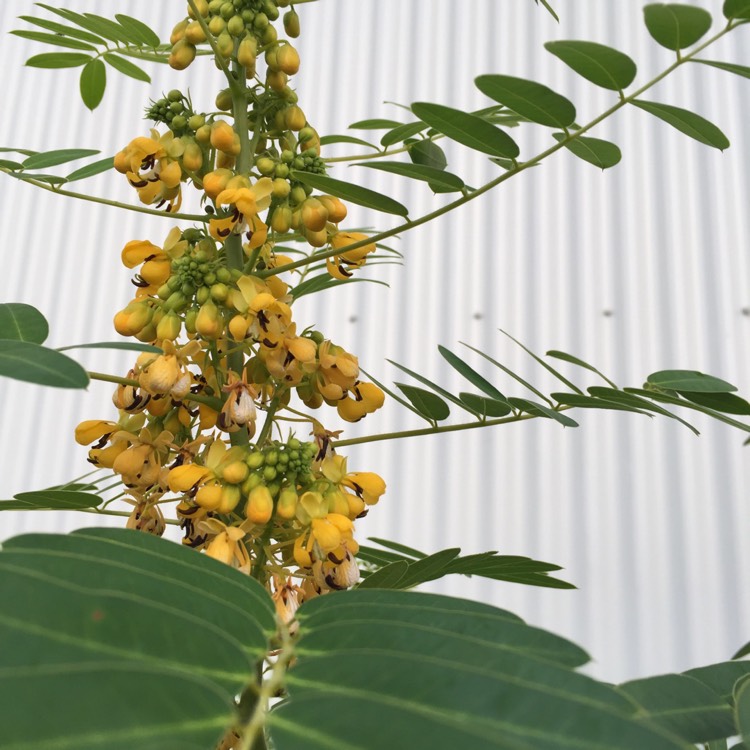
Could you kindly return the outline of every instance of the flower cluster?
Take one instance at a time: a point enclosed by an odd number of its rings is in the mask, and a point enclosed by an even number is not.
[[[280,238],[306,243],[312,255],[327,247],[325,267],[333,278],[345,280],[377,249],[365,234],[338,230],[348,211],[343,202],[333,195],[314,195],[303,175],[325,172],[318,134],[308,123],[288,80],[299,69],[299,56],[290,42],[278,40],[273,22],[281,15],[273,0],[196,0],[172,34],[171,66],[180,70],[191,63],[200,45],[210,46],[220,64],[243,69],[249,82],[239,98],[231,87],[218,93],[214,114],[195,113],[191,100],[176,89],[150,105],[146,116],[170,129],[134,139],[115,157],[115,168],[126,176],[142,202],[178,212],[186,185],[196,188],[207,215],[201,226],[171,229],[161,246],[146,240],[130,240],[122,250],[122,263],[134,272],[135,297],[114,316],[114,329],[147,345],[115,388],[112,401],[119,411],[118,421],[88,420],[78,426],[75,440],[89,447],[89,461],[118,475],[133,508],[127,526],[158,535],[165,529],[164,503],[174,503],[185,543],[252,575],[272,589],[280,611],[290,618],[302,598],[352,586],[358,579],[354,525],[386,490],[382,478],[370,472],[349,472],[346,458],[335,453],[332,433],[304,409],[334,406],[339,418],[353,423],[382,406],[385,394],[374,384],[361,380],[358,359],[313,328],[299,329],[291,313],[299,277],[280,278],[290,258],[275,251]],[[284,26],[290,37],[299,34],[299,20],[293,9],[284,15]],[[297,437],[284,423],[306,423],[313,439]],[[259,49],[265,52],[266,82],[258,78]]]

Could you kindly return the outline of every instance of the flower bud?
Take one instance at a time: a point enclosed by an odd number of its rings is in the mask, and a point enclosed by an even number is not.
[[[269,522],[273,513],[273,499],[269,490],[265,485],[259,485],[252,490],[249,494],[245,510],[246,516],[252,523],[259,524],[265,524]]]
[[[179,336],[182,324],[180,318],[173,312],[169,312],[161,319],[157,325],[156,330],[157,339],[175,341]]]
[[[225,121],[221,120],[217,120],[212,124],[211,131],[210,142],[213,147],[221,151],[229,153],[233,147],[235,133],[231,126]]]
[[[280,234],[285,234],[291,227],[292,210],[287,206],[283,205],[277,207],[274,211],[271,221],[271,226],[274,231]]]
[[[206,41],[206,36],[200,23],[196,20],[190,22],[185,30],[184,35],[185,40],[194,45],[200,44]]]
[[[203,166],[203,152],[200,146],[192,138],[186,145],[182,158],[182,162],[185,169],[191,172],[196,172]]]
[[[218,169],[206,174],[203,178],[203,189],[208,196],[214,201],[222,191],[227,188],[227,184],[233,175],[232,171],[228,169]]]
[[[268,86],[275,91],[280,92],[284,90],[288,82],[288,77],[285,72],[278,70],[269,70],[267,74],[266,81]]]
[[[133,336],[139,333],[148,325],[152,318],[153,314],[153,309],[148,305],[143,302],[131,302],[121,311],[116,314],[114,318],[114,327],[119,334],[125,336]]]
[[[216,45],[219,52],[224,58],[230,58],[234,49],[234,42],[231,35],[226,30],[220,33],[216,39]]]
[[[299,106],[293,105],[284,110],[284,122],[285,128],[294,131],[299,131],[305,127],[307,120],[303,111]]]
[[[316,198],[308,198],[302,205],[302,222],[307,229],[314,232],[318,232],[324,229],[328,220],[328,212],[323,203]]]
[[[174,26],[170,36],[170,44],[174,45],[185,37],[185,33],[187,28],[190,23],[188,19],[184,19],[178,23]]]
[[[222,335],[224,327],[224,321],[218,308],[213,302],[209,300],[200,309],[195,324],[197,333],[203,337],[209,339],[215,339]]]
[[[317,197],[320,202],[328,211],[328,220],[336,224],[337,224],[346,218],[347,214],[347,210],[346,206],[341,200],[336,197],[327,195],[323,195]]]
[[[242,484],[249,475],[249,469],[247,465],[244,461],[235,461],[225,466],[222,472],[222,480],[229,484]]]
[[[171,53],[168,59],[169,66],[176,70],[184,70],[192,63],[196,55],[196,47],[185,39],[181,39],[177,43],[173,45]]]
[[[298,499],[297,491],[291,487],[286,487],[280,492],[276,508],[276,515],[280,518],[286,520],[291,520],[295,518]]]
[[[293,8],[284,14],[283,21],[285,32],[290,38],[297,38],[300,34],[300,23],[299,16]]]
[[[220,506],[222,499],[222,492],[223,488],[221,484],[217,483],[203,484],[198,490],[195,496],[196,503],[207,510],[215,510]]]
[[[230,88],[225,88],[218,93],[215,100],[215,104],[218,110],[228,111],[232,109],[232,96]]]
[[[283,44],[278,50],[276,56],[276,63],[279,69],[288,75],[293,75],[298,72],[300,65],[300,58],[296,49],[290,44]]]
[[[218,513],[223,514],[229,513],[233,511],[239,503],[241,496],[241,492],[239,486],[225,485],[222,488],[220,503],[216,509]]]

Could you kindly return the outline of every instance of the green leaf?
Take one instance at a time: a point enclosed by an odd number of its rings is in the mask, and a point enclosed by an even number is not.
[[[406,384],[396,382],[395,384],[420,413],[429,419],[435,421],[441,421],[447,418],[450,413],[449,405],[440,397],[430,391]]]
[[[445,570],[445,574],[458,574],[470,576],[478,576],[494,580],[503,581],[526,585],[560,589],[576,589],[573,585],[565,581],[553,578],[547,574],[552,571],[560,570],[560,566],[542,562],[523,557],[498,555],[492,552],[460,557],[450,563]]]
[[[33,170],[40,169],[65,163],[100,153],[98,150],[86,149],[61,149],[52,151],[38,153],[28,157],[23,163],[23,168]],[[34,175],[34,179],[38,179],[38,175]]]
[[[120,42],[126,44],[140,44],[140,38],[133,34],[119,24],[112,20],[92,13],[77,14],[71,11],[66,11],[66,14],[69,19],[95,33],[105,36],[113,41]]]
[[[695,371],[683,370],[665,370],[650,374],[646,381],[655,387],[700,393],[726,393],[735,391],[738,389],[729,383],[718,378]]]
[[[25,16],[19,16],[20,19],[63,36],[72,37],[97,45],[102,45],[106,44],[105,39],[78,28],[69,26],[46,19],[23,15]]]
[[[449,192],[462,190],[465,186],[463,180],[459,177],[443,170],[421,165],[398,162],[368,162],[359,162],[352,165],[371,168],[410,178],[428,182],[431,187],[435,186]]]
[[[735,733],[732,713],[727,703],[713,690],[693,677],[675,674],[669,674],[631,681],[619,686],[618,690],[628,696],[640,706],[637,717],[646,723],[655,724],[691,743],[699,743],[731,736]]]
[[[66,181],[71,182],[83,179],[106,172],[113,169],[113,157],[108,157],[86,165],[76,170],[67,176]]]
[[[581,136],[579,136],[564,145],[568,150],[579,158],[603,170],[614,166],[620,162],[622,157],[621,151],[617,145],[605,140]],[[569,137],[564,133],[552,133],[553,137],[559,142]]]
[[[57,52],[53,53],[45,53],[33,56],[26,61],[27,66],[40,68],[53,69],[75,67],[79,67],[84,65],[93,59],[90,55],[79,53],[74,53]]]
[[[506,397],[491,383],[478,373],[463,360],[450,350],[441,345],[438,345],[438,350],[441,355],[455,370],[492,399],[497,402],[503,403],[507,405]]]
[[[545,0],[535,0],[538,5],[540,1],[541,4],[552,16],[559,24],[559,18],[558,16],[549,3]]]
[[[710,29],[712,22],[711,14],[699,7],[677,4],[652,4],[644,7],[644,18],[647,29],[656,42],[670,50],[677,51],[693,45]]]
[[[369,373],[360,367],[360,372],[366,376],[371,381],[388,395],[392,399],[422,418],[425,419],[432,424],[432,420],[426,417],[420,412],[410,403],[401,397],[383,383],[379,381]]]
[[[580,75],[596,85],[610,90],[621,91],[629,86],[635,78],[637,71],[636,64],[629,56],[615,49],[596,43],[585,41],[552,41],[544,45],[547,50],[556,56]]]
[[[744,415],[750,415],[750,404],[745,399],[730,393],[708,393],[694,392],[679,390],[680,395],[692,402],[725,413]]]
[[[442,576],[446,566],[458,556],[460,552],[460,548],[453,548],[443,550],[416,561],[409,562],[407,571],[394,587],[400,589],[407,589],[429,581],[434,580]]]
[[[750,0],[725,0],[723,7],[723,15],[729,20],[750,20]]]
[[[0,680],[0,720],[5,748],[77,748],[123,750],[169,746],[195,750],[216,746],[233,719],[234,697],[253,681],[257,663],[264,657],[275,628],[272,600],[257,582],[226,565],[177,544],[130,530],[88,529],[68,536],[45,534],[26,535],[6,541],[0,554],[0,594],[4,602],[0,625],[4,659]],[[39,700],[45,703],[44,721],[39,720]]]
[[[729,661],[692,669],[683,673],[699,680],[720,695],[731,705],[733,700],[733,688],[737,681],[750,675],[750,661]]]
[[[329,135],[320,137],[320,142],[321,146],[338,143],[347,143],[365,146],[373,149],[377,151],[379,150],[377,146],[361,139],[346,135]]]
[[[103,502],[102,498],[95,494],[67,489],[51,489],[16,494],[13,500],[0,502],[0,510],[72,510],[97,507]]]
[[[750,78],[750,67],[718,61],[712,61],[692,58],[691,61],[694,62],[699,63],[737,74],[746,78]],[[750,8],[750,0],[748,0],[749,6]]]
[[[316,293],[334,288],[339,286],[348,284],[369,282],[388,286],[387,283],[376,279],[360,278],[336,279],[332,277],[327,272],[307,279],[290,290],[290,292],[295,300],[301,297],[312,293]]]
[[[77,362],[58,352],[28,341],[0,340],[0,375],[27,382],[56,387],[75,388],[86,388],[89,381],[87,373]]]
[[[485,95],[506,106],[518,114],[533,122],[543,125],[564,129],[573,124],[576,116],[575,107],[569,100],[540,83],[504,75],[482,75],[475,79],[476,85]]]
[[[139,67],[125,58],[113,53],[105,53],[103,57],[106,62],[119,72],[138,80],[150,83],[151,79],[149,75]]]
[[[460,392],[459,398],[469,409],[486,418],[499,418],[508,415],[511,411],[511,406],[506,400],[500,401],[479,395],[466,392]]]
[[[362,206],[386,213],[404,216],[408,216],[408,209],[393,199],[363,187],[334,179],[324,175],[295,171],[291,171],[292,179],[301,182],[321,191],[352,202]]]
[[[661,119],[674,127],[681,132],[704,144],[723,150],[729,147],[730,142],[721,130],[712,123],[699,115],[684,109],[670,105],[636,99],[631,101],[633,105]]]
[[[468,408],[461,400],[440,386],[412,370],[392,360],[386,360],[392,364],[403,372],[410,376],[437,393],[445,399],[453,403],[463,409],[471,412],[475,416],[479,416]]]
[[[590,397],[576,393],[552,393],[551,395],[558,403],[579,408],[589,408],[609,410],[619,410],[633,412],[649,416],[651,416],[640,409],[625,403]]]
[[[35,344],[43,344],[47,337],[49,332],[48,323],[42,313],[32,306],[24,303],[1,303],[0,308],[0,339],[31,342]]]
[[[148,25],[137,19],[123,14],[115,14],[115,18],[131,37],[138,40],[146,45],[154,48],[159,47],[160,43],[159,37]]]
[[[12,170],[18,170],[22,169],[21,163],[12,161],[10,160],[0,159],[0,167]]]
[[[674,419],[690,429],[694,434],[699,435],[699,431],[689,423],[665,409],[656,405],[644,398],[617,389],[593,386],[587,389],[590,394],[596,398],[601,398],[653,412]]]
[[[381,568],[376,572],[371,574],[359,583],[358,588],[363,589],[369,589],[376,588],[387,589],[396,588],[398,583],[408,570],[408,563],[402,560],[398,560]]]
[[[508,134],[480,117],[457,109],[437,104],[418,102],[412,104],[411,108],[415,115],[436,130],[454,140],[475,150],[495,156],[510,158],[516,158],[520,152],[516,143]]]
[[[552,419],[558,422],[564,426],[573,427],[579,426],[578,423],[566,415],[561,413],[542,404],[519,398],[511,397],[508,400],[514,407],[526,413],[539,417],[544,417]]]
[[[315,598],[299,608],[300,636],[295,646],[296,665],[288,674],[288,698],[274,707],[269,718],[271,741],[278,750],[381,750],[385,748],[507,748],[546,750],[597,748],[612,750],[676,750],[685,744],[632,719],[632,704],[609,687],[542,656],[533,646],[542,637],[538,629],[509,621],[504,612],[471,602],[410,592],[357,590]]]
[[[68,345],[63,347],[59,347],[57,351],[64,351],[74,349],[104,349],[123,350],[143,352],[162,353],[162,349],[152,345],[134,342],[124,341],[122,342],[102,342],[88,343],[76,345]]]
[[[385,147],[402,142],[411,137],[424,130],[427,126],[424,122],[414,122],[397,126],[385,134],[381,139],[381,145]]]
[[[56,46],[96,52],[96,48],[90,44],[76,39],[67,38],[58,34],[20,30],[13,30],[10,33],[22,38],[44,43],[51,44]]]
[[[413,163],[431,167],[438,169],[445,169],[447,165],[447,160],[443,150],[431,140],[421,140],[413,143],[409,144],[409,155]]]
[[[732,657],[732,659],[739,659],[750,654],[750,642],[748,642],[735,653]]]
[[[556,350],[551,350],[546,352],[546,356],[553,357],[581,367],[597,374],[614,388],[618,388],[614,383],[605,376],[596,368],[571,354]]]
[[[746,678],[737,684],[734,692],[736,723],[738,729],[744,742],[750,742],[750,681]],[[733,732],[728,733],[733,735]]]
[[[356,122],[348,126],[351,129],[363,129],[367,130],[392,129],[404,124],[394,120],[373,118]]]
[[[83,102],[89,109],[93,110],[100,104],[103,97],[106,86],[106,68],[103,62],[98,59],[93,59],[85,65],[81,73],[80,80],[80,91]]]
[[[422,559],[427,557],[426,553],[420,551],[402,544],[376,537],[370,537],[369,540],[384,547],[417,559]]]

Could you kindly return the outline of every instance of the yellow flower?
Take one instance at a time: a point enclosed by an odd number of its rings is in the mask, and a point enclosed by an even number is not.
[[[248,384],[245,373],[240,380],[235,373],[230,373],[229,382],[222,389],[225,393],[229,394],[224,404],[217,420],[217,428],[229,432],[236,432],[243,426],[247,426],[250,435],[254,435],[257,413],[254,401],[259,394]]]
[[[385,395],[381,389],[371,383],[356,381],[353,387],[346,393],[346,397],[336,403],[338,414],[345,420],[351,422],[359,421],[367,414],[371,413],[383,406]]]
[[[217,519],[206,519],[198,523],[199,528],[214,537],[206,546],[206,554],[248,575],[251,571],[251,564],[247,549],[242,541],[247,533],[241,526],[227,526]]]
[[[240,234],[248,231],[248,239],[252,248],[262,246],[267,233],[267,228],[257,216],[259,212],[270,205],[273,187],[273,183],[270,178],[264,177],[248,188],[232,188],[223,190],[216,198],[216,205],[219,210],[228,207],[227,215],[209,220],[209,227],[211,235],[216,239],[222,242],[233,233]]]
[[[368,235],[357,232],[339,232],[331,238],[331,247],[339,252],[333,256],[326,259],[326,264],[329,274],[335,278],[344,280],[352,276],[351,269],[359,267],[365,264],[367,255],[375,251],[376,247],[375,243],[368,243],[358,248],[348,251],[345,248],[353,244],[366,240]]]

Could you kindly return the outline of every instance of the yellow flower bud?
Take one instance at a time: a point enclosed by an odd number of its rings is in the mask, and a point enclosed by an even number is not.
[[[312,247],[324,247],[328,242],[328,234],[326,230],[314,231],[305,228],[304,234],[307,241]]]
[[[209,300],[200,309],[195,324],[197,333],[203,337],[209,339],[215,339],[221,336],[224,328],[224,321],[218,308],[213,302]]]
[[[234,461],[225,467],[222,472],[222,480],[229,484],[235,485],[244,482],[249,473],[249,469],[247,465],[244,461]]]
[[[221,514],[226,514],[232,512],[239,503],[241,496],[240,488],[235,485],[224,485],[221,494],[221,500],[216,510]]]
[[[253,36],[248,34],[242,41],[239,46],[237,56],[238,61],[248,72],[252,71],[251,75],[254,75],[257,57],[257,39]]]
[[[288,82],[288,75],[282,71],[278,70],[269,70],[267,74],[266,81],[268,86],[275,91],[280,92],[284,90]]]
[[[187,27],[189,24],[189,19],[184,19],[178,23],[174,26],[170,36],[170,44],[174,45],[178,42],[184,38]]]
[[[215,101],[216,108],[220,110],[227,111],[232,110],[232,96],[230,88],[227,88],[220,91],[217,95]]]
[[[273,511],[273,499],[269,490],[265,485],[259,485],[250,492],[247,502],[245,512],[247,517],[252,523],[259,524],[267,524],[271,518]]]
[[[168,59],[169,66],[177,70],[184,70],[192,63],[196,55],[196,47],[185,39],[181,39],[174,44],[170,55]]]
[[[289,75],[293,75],[298,72],[300,65],[300,58],[296,49],[290,44],[285,44],[278,48],[276,55],[276,64],[278,69]]]
[[[156,328],[157,338],[161,340],[165,340],[175,341],[179,336],[182,325],[180,318],[173,312],[168,312],[159,322]]]
[[[195,498],[196,503],[207,510],[215,510],[221,505],[223,487],[220,483],[203,484],[197,492]]]
[[[344,203],[336,197],[327,195],[318,196],[318,199],[328,211],[328,220],[337,224],[346,218],[347,214],[347,209]]]
[[[271,219],[271,228],[276,232],[280,234],[285,234],[290,230],[291,226],[292,211],[287,205],[281,205],[275,209]],[[286,181],[282,181],[287,185]]]
[[[302,213],[302,222],[307,229],[313,232],[318,232],[324,229],[328,220],[328,212],[323,203],[316,198],[308,198],[302,205],[301,209]]]
[[[233,146],[235,133],[231,126],[226,121],[218,120],[212,123],[210,141],[212,146],[222,152],[231,153]]]
[[[225,58],[231,57],[234,47],[234,41],[226,29],[216,38],[216,44],[220,54]]]
[[[214,201],[222,191],[226,189],[227,184],[234,174],[228,169],[218,169],[206,174],[203,178],[203,188],[207,195]]]
[[[146,327],[149,323],[153,315],[153,311],[150,306],[142,302],[132,302],[121,311],[116,314],[114,318],[114,325],[115,329],[120,335],[127,336],[134,336]]]
[[[283,21],[285,32],[290,38],[297,38],[300,34],[300,23],[299,16],[293,8],[284,14]]]
[[[287,130],[298,131],[305,127],[307,121],[304,113],[300,107],[296,105],[293,105],[282,111],[284,112],[284,123]]]
[[[276,509],[276,515],[283,520],[291,520],[295,518],[298,499],[297,491],[291,487],[287,487],[280,491]]]
[[[185,169],[192,172],[198,171],[203,166],[203,151],[196,141],[190,140],[186,145],[182,158],[182,162]]]
[[[190,43],[194,45],[200,44],[206,41],[206,36],[200,24],[196,19],[195,21],[190,22],[186,28],[184,34],[184,38]]]

